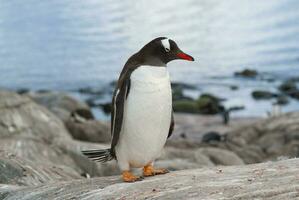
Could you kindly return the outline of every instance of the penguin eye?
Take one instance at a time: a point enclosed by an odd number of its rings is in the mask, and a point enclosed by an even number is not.
[[[168,52],[171,50],[169,48],[165,48],[165,51]]]

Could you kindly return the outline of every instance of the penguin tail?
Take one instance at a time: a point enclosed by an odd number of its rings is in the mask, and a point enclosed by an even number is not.
[[[100,162],[102,163],[113,160],[115,158],[112,156],[111,149],[103,149],[101,150],[90,150],[82,151],[83,154],[89,158],[94,161]]]

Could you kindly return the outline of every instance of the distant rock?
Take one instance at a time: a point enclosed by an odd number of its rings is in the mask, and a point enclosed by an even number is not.
[[[65,124],[67,128],[73,137],[75,139],[92,142],[110,142],[111,139],[110,134],[110,129],[107,123],[102,122],[97,120],[83,120],[81,121],[74,118],[69,118],[69,120],[65,122]]]
[[[224,140],[225,136],[220,134],[219,133],[214,131],[210,131],[210,132],[205,133],[202,138],[202,142],[207,143],[215,142],[219,142]]]
[[[78,92],[83,94],[94,95],[99,96],[103,95],[103,91],[101,89],[97,89],[92,87],[83,87],[85,88],[80,88],[77,90]]]
[[[196,103],[197,103],[198,111],[199,113],[204,114],[217,114],[224,111],[224,107],[221,105],[220,101],[221,99],[213,95],[209,94],[202,94],[198,99]]]
[[[74,112],[78,114],[86,119],[94,119],[94,117],[91,111],[91,110],[87,104],[76,99],[70,96],[65,93],[59,92],[47,92],[43,93],[30,93],[30,97],[36,102],[41,105],[45,106],[47,108],[55,114],[61,119],[66,122],[72,113]]]
[[[184,89],[195,90],[197,89],[196,86],[191,84],[179,82],[172,82],[171,85],[172,89],[179,88],[183,89],[184,91]]]
[[[245,69],[239,72],[235,72],[234,75],[237,76],[248,78],[254,78],[258,76],[258,72],[255,70],[249,69]]]
[[[279,90],[285,93],[289,94],[294,92],[297,91],[297,87],[294,81],[292,81],[288,80],[284,82],[279,86]]]
[[[231,85],[230,88],[230,89],[234,91],[239,89],[239,86],[235,85]]]
[[[192,98],[185,95],[184,94],[184,90],[194,90],[198,89],[193,85],[179,82],[173,82],[175,83],[171,83],[172,92],[172,96],[174,103],[175,101],[186,100],[193,100]]]
[[[289,96],[298,100],[299,100],[299,89],[297,88],[296,81],[295,81],[291,79],[289,80],[288,80],[284,82],[279,86],[279,90],[285,94]]]
[[[105,114],[110,114],[112,111],[112,103],[110,102],[105,103],[99,104],[99,107],[101,107]]]
[[[197,101],[187,100],[178,100],[173,102],[173,106],[174,112],[187,113],[197,113],[199,112],[198,109],[196,102]]]
[[[19,94],[25,94],[30,92],[31,91],[27,88],[20,88],[15,91]]]
[[[289,100],[287,96],[283,95],[278,95],[277,100],[276,98],[276,103],[279,105],[285,105],[289,103]]]
[[[252,97],[257,100],[265,99],[266,100],[273,98],[277,96],[278,95],[271,92],[262,90],[257,90],[252,92]]]

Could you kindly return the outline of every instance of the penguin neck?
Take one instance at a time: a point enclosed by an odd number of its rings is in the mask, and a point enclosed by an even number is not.
[[[142,65],[135,69],[131,76],[131,79],[134,83],[134,81],[143,82],[160,83],[165,81],[169,81],[169,75],[168,71],[166,67],[158,66],[144,65]]]
[[[145,58],[144,61],[143,60],[142,65],[144,65],[156,67],[166,67],[166,63],[165,63],[160,59],[154,56],[147,56],[146,60]]]

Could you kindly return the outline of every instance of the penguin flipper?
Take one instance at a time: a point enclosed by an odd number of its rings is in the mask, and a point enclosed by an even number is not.
[[[171,117],[171,121],[168,135],[168,139],[172,134],[174,129],[175,124],[174,121],[174,116],[173,111],[172,109]]]
[[[117,88],[114,94],[113,100],[112,103],[111,122],[111,132],[112,136],[111,151],[112,156],[115,157],[115,146],[117,145],[122,126],[123,120],[124,111],[125,101],[129,93],[130,87],[130,78],[129,78],[124,81],[123,82],[120,88]]]

